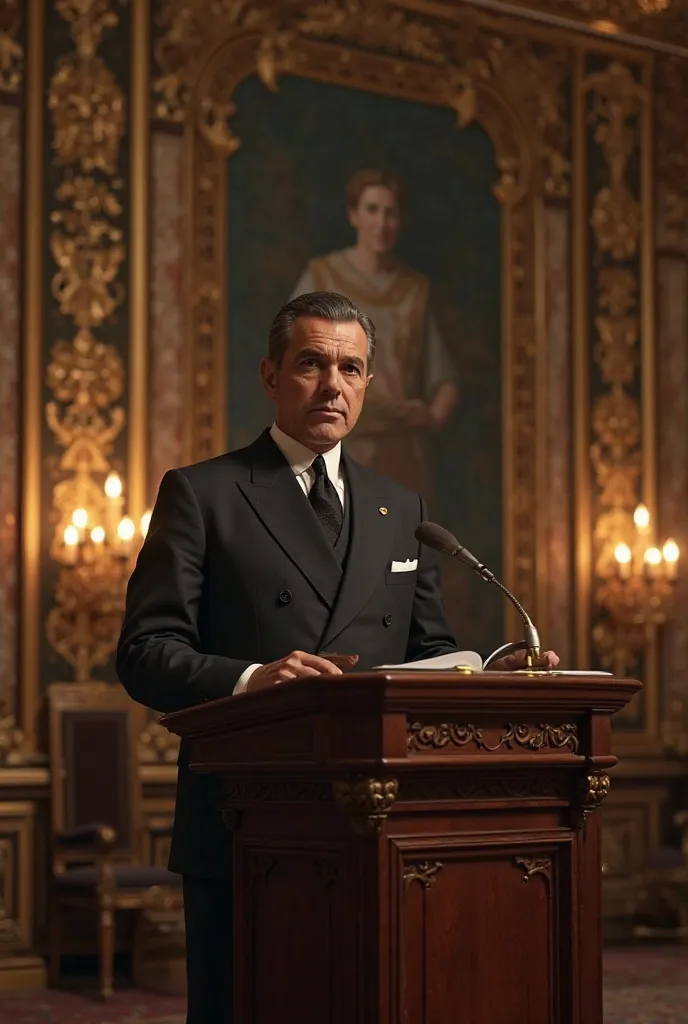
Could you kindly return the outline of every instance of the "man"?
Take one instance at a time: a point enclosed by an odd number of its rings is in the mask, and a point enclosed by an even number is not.
[[[455,368],[431,308],[429,278],[401,261],[395,253],[405,206],[404,184],[397,175],[376,168],[358,170],[350,177],[346,189],[346,212],[355,236],[354,245],[310,260],[297,283],[294,294],[325,290],[343,293],[376,322],[376,369],[356,431],[347,441],[347,450],[359,462],[383,473],[432,502],[434,486],[432,467],[432,439],[444,428],[458,400]]]
[[[343,653],[361,669],[456,651],[442,608],[436,556],[417,542],[413,532],[424,517],[423,499],[342,454],[341,441],[357,422],[372,375],[375,341],[374,324],[347,299],[335,293],[314,293],[295,298],[278,313],[269,332],[269,353],[259,366],[263,384],[276,409],[275,424],[247,448],[167,474],[163,479],[147,536],[130,582],[117,659],[118,674],[131,697],[162,713],[237,693],[267,688],[314,674],[338,675],[342,670],[323,655],[329,650]],[[189,1024],[212,1024],[231,1020],[230,959],[231,843],[220,817],[218,780],[189,773],[186,750],[180,751],[176,817],[169,868],[183,875],[187,934]],[[393,561],[413,566],[404,572],[392,572]],[[501,667],[516,668],[518,658]]]

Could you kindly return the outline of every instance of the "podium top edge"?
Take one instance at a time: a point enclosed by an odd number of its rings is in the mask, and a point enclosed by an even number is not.
[[[336,676],[313,676],[238,695],[228,695],[164,715],[160,722],[174,733],[184,733],[196,723],[208,727],[210,717],[219,725],[278,716],[355,710],[357,706],[382,713],[404,713],[419,714],[424,711],[504,713],[586,713],[594,710],[611,715],[625,706],[642,687],[641,681],[600,675],[549,673],[498,673],[426,672],[409,670],[397,671],[351,672]]]

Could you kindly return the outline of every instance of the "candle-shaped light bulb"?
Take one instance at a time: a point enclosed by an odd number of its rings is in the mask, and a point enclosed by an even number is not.
[[[121,479],[117,473],[112,470],[107,477],[104,486],[104,490],[107,497],[111,500],[116,500],[122,495],[122,483]]]
[[[651,516],[648,509],[645,505],[641,503],[636,508],[633,515],[634,523],[639,532],[643,533],[647,533],[650,527]]]
[[[117,529],[117,533],[119,541],[119,549],[122,555],[129,556],[131,552],[132,543],[136,530],[133,520],[129,517],[125,517],[120,520]]]
[[[91,531],[91,539],[94,544],[99,545],[103,544],[105,539],[105,531],[102,526],[95,526]]]
[[[88,523],[88,511],[84,508],[77,508],[72,515],[72,523],[77,531],[84,531]]]
[[[660,568],[662,561],[662,554],[658,547],[653,546],[646,548],[644,555],[644,560],[647,567],[649,576],[654,579],[658,578],[660,573]]]
[[[149,529],[152,512],[148,509],[141,518],[140,525],[140,532],[144,539],[147,535]]]
[[[618,543],[614,549],[614,557],[618,565],[620,577],[624,579],[629,578],[631,571],[631,565],[632,553],[630,547],[624,543]]]
[[[663,545],[662,553],[664,561],[666,565],[666,574],[668,578],[675,579],[677,574],[677,564],[680,552],[676,541],[669,537]]]
[[[63,535],[64,550],[63,551],[63,559],[66,564],[71,565],[75,565],[77,558],[77,552],[80,539],[79,531],[74,524],[70,524],[65,529]]]

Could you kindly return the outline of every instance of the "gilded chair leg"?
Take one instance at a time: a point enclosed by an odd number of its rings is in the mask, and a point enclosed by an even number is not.
[[[113,994],[114,957],[115,945],[114,910],[110,907],[101,906],[99,914],[99,973],[100,995],[104,1000],[110,998]]]
[[[57,988],[59,985],[61,960],[61,929],[60,910],[58,901],[53,898],[50,903],[49,937],[48,950],[48,966],[49,988]]]

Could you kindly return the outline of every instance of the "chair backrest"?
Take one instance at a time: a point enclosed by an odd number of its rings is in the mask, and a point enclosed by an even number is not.
[[[58,832],[96,824],[108,825],[117,832],[114,855],[125,860],[136,860],[140,856],[141,836],[141,785],[139,780],[137,746],[145,715],[144,709],[133,703],[119,685],[95,682],[83,683],[57,683],[50,686],[48,694],[49,710],[52,822],[53,829]]]

